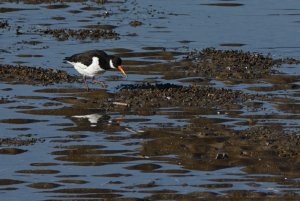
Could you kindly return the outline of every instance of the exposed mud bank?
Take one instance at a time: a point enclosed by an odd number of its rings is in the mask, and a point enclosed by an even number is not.
[[[217,89],[212,87],[198,86],[183,86],[168,84],[159,84],[157,85],[146,85],[126,86],[119,92],[114,95],[114,100],[120,102],[124,102],[132,108],[147,108],[152,107],[156,108],[163,107],[188,107],[211,108],[223,108],[230,107],[230,105],[235,104],[241,103],[254,98],[256,96],[243,93],[240,91],[236,91],[225,89]]]
[[[4,82],[10,83],[23,84],[27,84],[34,85],[38,84],[47,85],[56,83],[67,82],[73,82],[77,81],[77,77],[69,75],[69,74],[64,71],[60,70],[50,69],[46,69],[39,67],[32,67],[20,65],[15,65],[17,66],[12,65],[0,64],[0,80]]]
[[[83,89],[73,95],[78,97],[70,99],[71,98],[60,99],[60,101],[74,104],[74,107],[79,107],[83,109],[92,108],[100,108],[105,111],[113,111],[118,110],[141,112],[139,111],[150,112],[148,111],[154,112],[163,107],[194,108],[199,111],[203,110],[236,109],[240,108],[246,105],[246,102],[259,99],[263,99],[267,97],[257,95],[247,94],[240,91],[236,91],[227,89],[217,89],[212,87],[200,86],[184,86],[169,84],[161,84],[151,85],[145,84],[147,85],[129,85],[125,86],[120,90],[114,93],[105,93],[101,90],[96,90],[88,92]],[[70,89],[71,90],[66,89],[64,93],[74,93],[74,90]],[[37,114],[43,113],[43,111],[32,111],[33,113]],[[45,90],[45,92],[49,91],[50,90]],[[53,90],[54,92],[58,90]],[[70,112],[72,113],[72,108]],[[65,110],[64,112],[68,114]]]
[[[80,29],[76,30],[72,29],[48,29],[46,30],[40,30],[39,33],[41,34],[50,35],[54,37],[59,40],[68,40],[69,38],[73,38],[79,40],[84,40],[88,38],[93,40],[102,39],[117,39],[119,38],[119,34],[112,30],[98,29]]]
[[[274,59],[269,55],[265,56],[261,54],[253,52],[246,52],[235,50],[219,50],[212,48],[207,48],[200,51],[196,51],[190,52],[186,58],[186,60],[192,62],[182,68],[190,75],[200,75],[220,79],[237,79],[242,80],[257,79],[264,78],[276,72],[276,67],[277,67],[283,64],[299,64],[300,61],[291,58],[281,59]]]
[[[81,92],[75,92],[78,99],[62,98],[58,100],[67,103],[72,103],[73,107],[65,107],[60,109],[34,110],[23,111],[24,113],[46,115],[66,115],[71,117],[79,113],[82,114],[113,112],[118,111],[125,115],[130,114],[155,115],[161,113],[159,108],[180,108],[183,110],[181,115],[185,115],[189,120],[186,126],[149,128],[145,128],[144,132],[134,136],[138,138],[153,139],[142,144],[141,155],[159,158],[161,156],[176,154],[176,158],[168,159],[164,157],[162,160],[167,160],[184,165],[187,169],[214,170],[227,167],[244,166],[244,170],[250,173],[261,173],[284,174],[294,177],[300,176],[300,167],[298,161],[300,157],[299,152],[300,136],[295,133],[287,132],[279,125],[272,125],[264,126],[255,124],[255,117],[243,120],[248,121],[249,128],[245,130],[233,130],[230,126],[219,124],[226,121],[221,118],[210,119],[203,117],[198,117],[193,115],[204,113],[207,111],[214,111],[215,115],[219,111],[231,111],[236,113],[235,118],[242,118],[237,111],[245,107],[251,107],[253,104],[258,110],[261,104],[254,104],[259,101],[270,97],[248,94],[239,91],[202,86],[182,86],[170,84],[158,84],[156,85],[128,85],[116,93],[104,95],[103,91]],[[103,123],[99,122],[101,128],[103,128]],[[87,108],[101,108],[92,110]],[[94,124],[94,128],[97,129],[97,124]]]
[[[212,120],[208,120],[203,118],[194,119],[192,124],[182,128],[154,128],[148,129],[137,137],[146,138],[153,138],[154,140],[143,143],[141,154],[147,156],[157,158],[162,157],[162,160],[166,160],[165,155],[172,154],[176,154],[177,158],[168,159],[172,162],[182,164],[186,169],[209,170],[214,170],[222,168],[238,166],[244,166],[244,171],[251,173],[269,173],[277,175],[283,175],[291,177],[297,177],[300,175],[299,152],[300,137],[294,133],[287,133],[279,126],[253,126],[248,129],[241,131],[234,131],[223,125],[218,124]]]
[[[38,142],[42,142],[44,141],[43,139],[33,138],[27,138],[29,139],[23,138],[0,138],[0,147],[3,146],[21,146],[30,145],[34,144]]]

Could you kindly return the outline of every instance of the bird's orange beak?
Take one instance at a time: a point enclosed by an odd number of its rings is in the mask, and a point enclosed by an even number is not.
[[[128,77],[127,76],[121,65],[119,66],[118,67],[118,68],[122,73],[124,76],[124,77]]]

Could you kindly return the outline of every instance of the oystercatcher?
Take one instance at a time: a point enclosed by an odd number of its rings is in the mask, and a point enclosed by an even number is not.
[[[88,83],[87,85],[86,77],[88,77],[92,78],[93,83],[97,83],[101,84],[104,89],[106,87],[104,83],[104,82],[98,80],[94,80],[94,77],[105,72],[105,70],[114,69],[118,68],[117,69],[121,71],[125,78],[127,76],[121,65],[122,61],[121,58],[111,55],[106,54],[104,51],[100,50],[89,50],[91,51],[87,51],[77,54],[65,58],[65,61],[70,64],[82,75],[83,75],[83,80],[87,90],[89,90]]]

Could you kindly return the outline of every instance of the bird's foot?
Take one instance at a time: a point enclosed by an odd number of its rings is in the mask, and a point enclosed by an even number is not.
[[[100,84],[102,88],[106,88],[107,87],[105,83],[101,81],[97,80],[93,80],[93,84],[94,83]]]
[[[87,91],[90,91],[90,89],[86,80],[85,76],[84,75],[82,80],[85,86]]]

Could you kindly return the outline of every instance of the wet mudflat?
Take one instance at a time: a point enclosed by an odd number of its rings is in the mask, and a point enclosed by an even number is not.
[[[1,162],[0,193],[4,200],[26,200],[251,200],[299,200],[300,154],[299,78],[300,42],[297,35],[299,3],[292,1],[283,3],[279,1],[271,5],[259,1],[247,2],[236,2],[160,1],[37,1],[1,1],[0,8],[0,108],[0,156]],[[123,78],[118,71],[110,71],[98,77],[109,86],[104,89],[95,84],[90,84],[92,91],[85,91],[81,78],[72,67],[62,62],[65,57],[85,50],[102,49],[122,57],[128,78]]]

